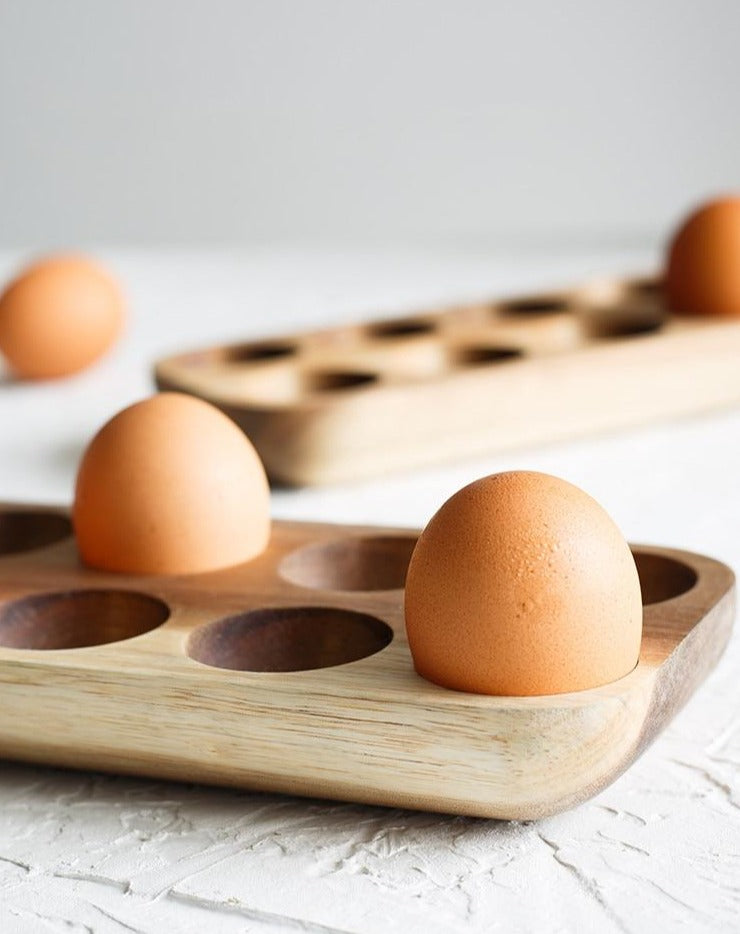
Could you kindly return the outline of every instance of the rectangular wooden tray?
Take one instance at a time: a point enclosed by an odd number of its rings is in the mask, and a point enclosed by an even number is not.
[[[594,795],[617,777],[659,733],[716,664],[730,635],[734,612],[734,574],[723,563],[684,551],[635,546],[645,605],[644,633],[639,664],[628,676],[605,687],[571,694],[529,698],[480,696],[447,690],[424,681],[414,672],[404,632],[402,584],[417,533],[408,530],[276,522],[270,548],[256,560],[228,570],[186,577],[133,577],[93,571],[80,566],[64,509],[0,506],[0,756],[39,763],[496,818],[536,818],[566,809]]]
[[[653,279],[599,281],[557,293],[481,303],[400,318],[194,351],[159,360],[154,369],[158,388],[189,392],[217,404],[239,424],[253,441],[273,482],[294,485],[326,483],[647,422],[658,418],[693,413],[740,401],[740,322],[670,316],[663,306],[660,283]]]

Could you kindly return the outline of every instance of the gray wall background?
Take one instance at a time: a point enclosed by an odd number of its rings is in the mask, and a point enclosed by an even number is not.
[[[213,0],[196,4],[175,0],[0,0],[0,246],[41,246],[59,243],[198,243],[267,240],[364,242],[509,240],[650,237],[670,226],[695,199],[740,186],[740,4],[735,0],[656,0],[608,4],[592,0],[504,3],[481,0]]]

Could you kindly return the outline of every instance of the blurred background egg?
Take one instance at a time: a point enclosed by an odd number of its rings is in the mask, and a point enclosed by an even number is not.
[[[740,316],[740,197],[726,197],[708,203],[695,210],[683,223],[674,235],[669,248],[665,282],[668,303],[671,310],[681,314],[728,316]]]
[[[637,663],[642,633],[642,603],[639,579],[631,551],[614,522],[598,503],[580,489],[556,477],[526,470],[490,475],[463,488],[439,509],[420,537],[411,560],[406,583],[405,604],[407,633],[415,668],[422,677],[451,689],[493,695],[544,695],[594,688],[627,675]]]
[[[124,317],[123,297],[117,283],[105,270],[87,258],[79,256],[55,256],[38,261],[24,270],[9,284],[0,297],[0,349],[13,373],[19,377],[29,379],[45,379],[66,376],[88,367],[107,351],[120,333]]]
[[[205,401],[177,393],[163,393],[128,407],[111,419],[90,442],[79,467],[73,510],[73,522],[80,556],[87,565],[103,570],[139,574],[183,574],[209,571],[247,561],[263,551],[270,535],[269,490],[263,466],[250,441],[230,419]]]

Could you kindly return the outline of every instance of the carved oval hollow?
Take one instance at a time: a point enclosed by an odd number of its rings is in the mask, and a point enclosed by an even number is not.
[[[0,645],[13,648],[41,650],[74,649],[121,641],[153,630],[166,621],[170,614],[169,607],[161,600],[139,592],[108,590],[76,590],[64,592],[36,594],[13,601],[0,606]]]
[[[206,665],[225,669],[260,672],[281,672],[311,670],[341,665],[373,655],[384,648],[392,641],[393,633],[390,627],[378,618],[366,614],[334,607],[289,607],[258,609],[206,624],[195,630],[189,638],[187,652],[192,659]]]
[[[371,385],[378,381],[378,375],[372,372],[344,370],[314,370],[303,373],[302,386],[304,392],[332,392],[349,390]]]
[[[415,535],[403,536],[383,536],[349,537],[308,545],[291,553],[282,561],[279,571],[282,578],[305,588],[341,591],[378,591],[400,589],[404,587],[408,567],[417,539]]]
[[[589,337],[594,340],[611,340],[634,337],[656,333],[662,329],[665,323],[665,319],[661,313],[647,310],[634,310],[626,308],[605,313],[601,312],[589,317],[585,328]]]
[[[655,604],[678,597],[689,591],[697,582],[697,575],[694,569],[683,563],[668,556],[634,550],[633,555],[637,568],[641,588],[643,605]]]
[[[523,357],[524,353],[520,348],[481,344],[455,347],[450,354],[450,361],[452,365],[459,367],[473,367],[512,361]]]
[[[663,282],[659,279],[653,278],[644,278],[642,279],[637,279],[627,283],[628,292],[638,296],[660,299],[663,296],[664,290]]]
[[[71,536],[72,530],[70,520],[65,516],[50,512],[14,510],[0,512],[0,556],[20,553],[48,546]]]
[[[512,300],[500,305],[493,306],[495,312],[507,317],[549,315],[561,314],[570,310],[570,306],[567,300],[560,298],[535,298],[531,299]]]
[[[230,363],[248,363],[281,359],[295,355],[299,349],[298,342],[276,340],[250,343],[229,347],[224,353],[224,359]]]
[[[378,322],[368,325],[366,329],[368,336],[378,339],[391,340],[399,338],[412,337],[434,333],[437,329],[437,323],[432,318],[400,318],[398,319]]]

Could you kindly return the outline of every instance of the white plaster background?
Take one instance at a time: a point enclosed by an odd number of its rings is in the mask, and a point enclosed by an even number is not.
[[[736,95],[740,74],[737,46],[740,6],[735,0],[622,0],[618,3],[466,0],[151,0],[145,3],[102,3],[98,0],[3,0],[0,9],[0,246],[79,242],[181,244],[255,242],[296,236],[307,242],[435,243],[492,237],[500,239],[652,233],[674,222],[692,203],[737,186],[740,140]]]
[[[96,934],[283,931],[326,932],[569,932],[738,931],[740,919],[740,637],[735,636],[720,666],[666,732],[625,775],[593,801],[571,812],[536,823],[503,823],[88,774],[0,763],[0,930],[5,934],[92,932]],[[649,251],[505,254],[264,250],[242,252],[103,253],[127,284],[133,319],[125,339],[106,363],[74,380],[49,386],[0,385],[0,498],[68,502],[77,458],[86,439],[113,411],[149,391],[147,363],[157,355],[187,345],[418,307],[436,301],[576,280],[594,272],[650,270],[658,255]],[[556,445],[355,485],[277,494],[273,511],[280,516],[421,525],[458,486],[483,473],[515,466],[549,470],[583,486],[605,505],[630,539],[701,550],[740,568],[740,410],[613,435]],[[20,257],[0,254],[0,275],[7,274]]]

